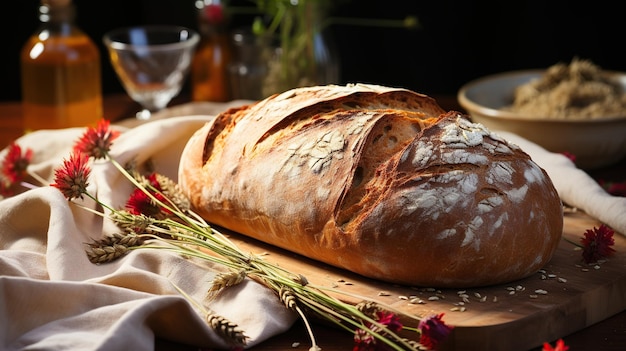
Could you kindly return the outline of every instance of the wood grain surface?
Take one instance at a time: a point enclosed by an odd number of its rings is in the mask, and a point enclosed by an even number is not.
[[[453,311],[461,300],[457,290],[442,290],[439,294],[443,299],[428,302],[429,297],[437,294],[426,287],[405,287],[390,285],[360,277],[349,273],[238,235],[233,235],[233,239],[254,253],[268,252],[267,260],[277,262],[294,272],[304,274],[311,283],[329,286],[379,300],[415,314],[444,313],[444,321],[456,327],[445,349],[450,350],[494,350],[498,349],[515,350],[541,349],[541,343],[564,337],[571,349],[623,350],[626,343],[626,248],[626,238],[616,233],[616,255],[596,268],[580,265],[581,253],[572,245],[563,241],[551,262],[545,267],[546,273],[555,275],[543,280],[538,273],[519,282],[469,290],[470,302],[464,305],[465,311]],[[21,104],[17,102],[0,103],[0,148],[21,135]],[[306,350],[310,344],[301,323],[296,323],[292,329],[257,346],[254,350]],[[323,349],[328,351],[349,350],[354,342],[348,333],[316,323],[314,330]],[[105,118],[116,121],[129,116],[139,107],[125,95],[105,96]],[[579,241],[584,231],[600,224],[583,213],[573,213],[565,216],[564,237]],[[625,159],[620,164],[590,173],[596,179],[624,181]],[[155,351],[196,351],[198,347],[177,344],[158,338]],[[437,98],[445,109],[458,109],[454,97]],[[400,297],[413,295],[427,301],[420,305],[410,304]],[[544,289],[548,294],[530,298],[535,289]],[[507,288],[519,286],[524,289],[511,295]],[[387,292],[390,296],[379,296],[379,292]],[[560,283],[559,278],[567,280]]]
[[[626,309],[626,239],[621,234],[615,233],[615,244],[616,254],[600,264],[589,265],[582,263],[582,254],[579,248],[566,240],[562,240],[552,260],[539,272],[522,280],[500,285],[466,289],[437,289],[433,287],[413,287],[390,284],[362,277],[265,244],[258,241],[222,230],[230,235],[235,242],[252,253],[265,255],[265,259],[278,264],[297,274],[302,274],[313,284],[329,287],[365,298],[385,303],[405,312],[421,316],[444,313],[444,321],[456,327],[442,350],[465,350],[469,347],[482,350],[528,350],[542,345],[544,341],[555,340],[597,323]],[[578,242],[586,230],[599,227],[600,223],[580,211],[565,214],[563,237]],[[362,299],[337,293],[330,293],[347,302],[356,303]],[[468,295],[464,300],[462,293]]]

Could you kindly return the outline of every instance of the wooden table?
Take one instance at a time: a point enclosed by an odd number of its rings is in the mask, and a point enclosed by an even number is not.
[[[579,350],[622,350],[626,348],[626,311],[622,311],[602,321],[563,338],[572,351]],[[22,134],[21,107],[20,102],[0,102],[0,148],[4,147]],[[253,350],[309,350],[309,341],[302,324],[298,322],[288,332],[277,336],[257,346]],[[318,342],[325,351],[351,350],[353,344],[351,335],[324,325],[314,324],[313,328]],[[111,95],[104,98],[104,114],[107,119],[115,121],[132,116],[140,107],[125,95]],[[619,164],[603,169],[595,170],[589,173],[597,179],[603,179],[611,181],[626,181],[626,159]],[[177,344],[164,340],[157,340],[156,350],[197,350],[196,347]],[[446,109],[461,110],[454,97],[435,97],[440,104]],[[188,102],[184,97],[175,99],[173,104]],[[294,347],[297,342],[300,346]],[[510,341],[515,344],[515,339]],[[554,345],[554,340],[546,340],[551,341]]]

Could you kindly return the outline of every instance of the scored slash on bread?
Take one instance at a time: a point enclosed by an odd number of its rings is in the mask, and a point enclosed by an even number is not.
[[[508,282],[533,274],[551,259],[560,239],[563,223],[561,202],[548,176],[526,153],[458,112],[446,112],[431,97],[404,89],[361,84],[334,85],[294,89],[246,106],[225,111],[206,124],[190,139],[181,156],[179,183],[198,213],[211,223],[335,266],[372,278],[396,283],[434,287],[470,287]]]

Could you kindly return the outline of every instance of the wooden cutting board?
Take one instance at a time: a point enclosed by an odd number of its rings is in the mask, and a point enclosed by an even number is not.
[[[434,290],[430,287],[413,287],[394,285],[362,277],[277,248],[243,236],[231,234],[234,242],[253,253],[264,254],[267,261],[277,263],[294,273],[304,275],[311,283],[331,287],[390,305],[402,311],[420,316],[443,313],[445,322],[456,327],[445,345],[444,350],[465,350],[469,349],[492,350],[526,350],[540,346],[546,341],[552,341],[592,325],[626,309],[626,237],[615,233],[615,255],[600,264],[588,265],[582,263],[581,249],[563,239],[553,258],[541,272],[527,278],[507,284],[479,288]],[[578,243],[586,230],[599,227],[600,223],[580,211],[565,214],[563,236]],[[338,294],[342,300],[355,303],[361,301]],[[464,300],[462,293],[467,295]]]

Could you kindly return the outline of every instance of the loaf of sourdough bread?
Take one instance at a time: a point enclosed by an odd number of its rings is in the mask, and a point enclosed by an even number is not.
[[[181,154],[179,183],[198,213],[211,223],[323,262],[375,279],[416,286],[463,288],[510,282],[533,274],[551,259],[562,234],[563,222],[561,201],[548,176],[525,152],[458,112],[446,112],[432,98],[409,90],[361,84],[343,86],[323,86],[293,89],[247,106],[224,111],[195,133]]]

